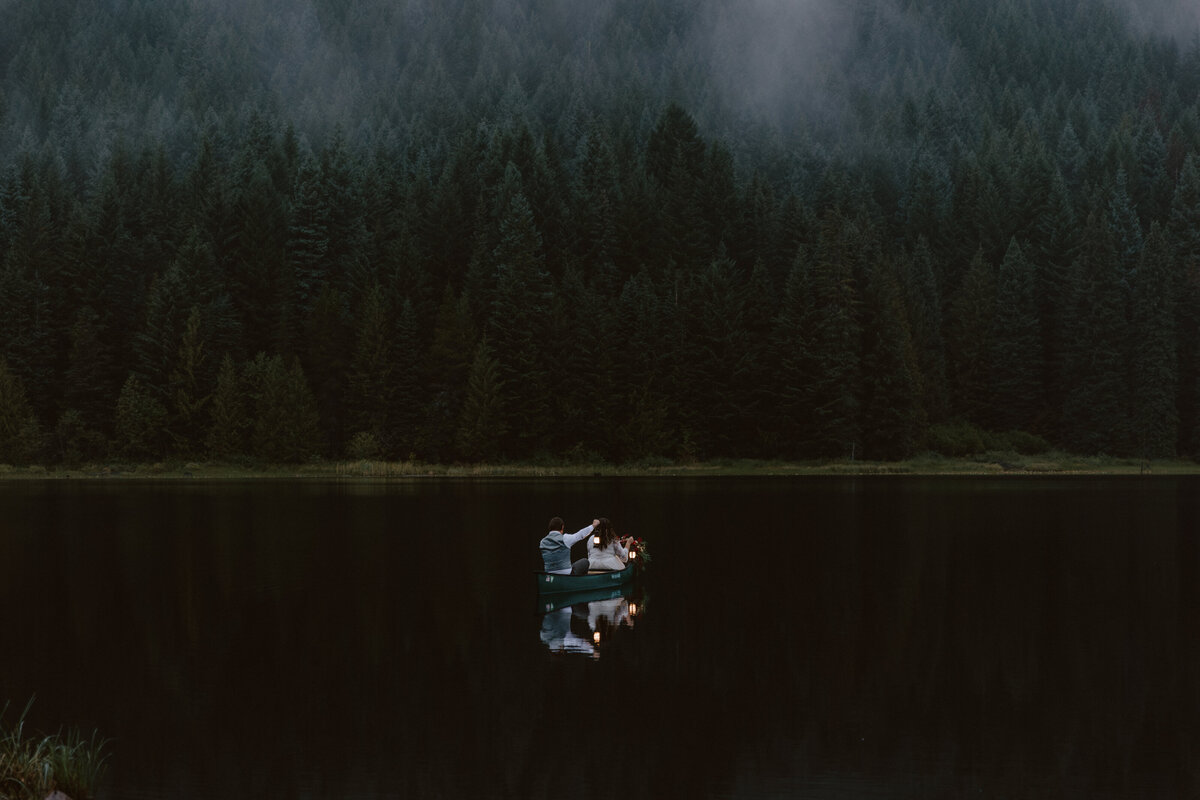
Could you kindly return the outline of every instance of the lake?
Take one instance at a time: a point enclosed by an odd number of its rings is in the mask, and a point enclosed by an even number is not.
[[[57,481],[0,483],[0,696],[9,723],[32,696],[29,724],[48,732],[73,725],[112,738],[104,798],[695,798],[1180,797],[1200,795],[1200,596],[1197,586],[1200,480],[1192,478],[832,478],[779,478],[191,482]],[[536,543],[555,514],[573,531],[600,515],[651,544],[652,566],[623,600],[541,614],[530,573],[539,565]],[[563,620],[576,646],[546,633]]]

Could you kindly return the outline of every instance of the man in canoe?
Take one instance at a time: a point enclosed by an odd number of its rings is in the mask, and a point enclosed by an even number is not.
[[[572,534],[566,535],[564,521],[559,517],[553,517],[549,523],[549,533],[540,541],[540,548],[543,559],[545,571],[556,574],[582,575],[587,573],[589,561],[587,557],[571,562],[570,555],[571,547],[586,538],[599,523],[597,518],[592,524]]]

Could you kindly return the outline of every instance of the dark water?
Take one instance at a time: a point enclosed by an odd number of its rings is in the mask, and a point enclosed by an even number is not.
[[[1192,479],[827,479],[574,480],[380,483],[16,483],[0,485],[0,698],[19,708],[35,694],[31,725],[96,727],[114,740],[103,798],[597,798],[1184,797],[1200,795],[1200,592],[1197,588],[1199,481]],[[551,653],[531,585],[538,537],[555,513],[577,527],[599,514],[652,543],[653,567],[634,593],[632,626],[614,627],[578,606],[573,630],[585,643],[593,625],[604,633],[597,656]]]

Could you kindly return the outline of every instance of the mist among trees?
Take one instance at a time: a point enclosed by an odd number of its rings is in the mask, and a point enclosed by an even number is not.
[[[601,0],[583,5],[537,0],[252,0],[0,0],[0,463],[79,463],[92,460],[382,458],[435,460],[904,457],[926,449],[960,455],[999,440],[1007,447],[1158,457],[1200,453],[1200,24],[1188,4],[1164,1],[1127,8],[1102,0],[859,0],[764,0],[736,13],[709,0]]]

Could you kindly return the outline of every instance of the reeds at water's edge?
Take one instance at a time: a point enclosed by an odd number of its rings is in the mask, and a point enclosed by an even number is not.
[[[105,751],[107,740],[102,740],[96,730],[86,738],[81,732],[72,729],[51,735],[29,734],[25,728],[25,721],[32,703],[31,699],[14,724],[10,725],[5,720],[8,710],[7,702],[0,710],[0,800],[43,800],[57,791],[74,800],[85,800],[93,795],[102,776],[107,758]]]

